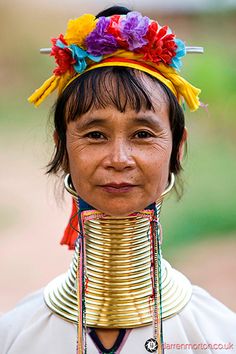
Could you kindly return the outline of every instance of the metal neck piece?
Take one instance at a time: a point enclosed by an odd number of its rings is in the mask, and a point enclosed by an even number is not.
[[[107,328],[132,328],[144,326],[152,323],[153,287],[151,269],[151,248],[150,244],[151,230],[150,218],[147,217],[147,210],[130,216],[117,218],[109,217],[104,217],[100,219],[87,219],[83,225],[86,249],[86,270],[88,282],[85,299],[86,303],[86,323],[88,327]],[[79,255],[79,247],[77,243],[69,271],[52,281],[45,289],[44,295],[46,303],[51,310],[66,320],[77,323],[78,319],[77,286],[77,271]],[[182,274],[173,269],[166,261],[162,259],[161,287],[162,291],[162,318],[166,319],[178,313],[187,303],[191,296],[191,284]],[[157,204],[157,214],[159,218],[163,196]]]

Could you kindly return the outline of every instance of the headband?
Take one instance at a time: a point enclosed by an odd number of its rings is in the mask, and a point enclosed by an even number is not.
[[[50,94],[56,89],[58,89],[59,96],[68,85],[82,74],[95,69],[103,67],[126,67],[136,69],[149,74],[164,83],[172,92],[176,97],[180,104],[185,101],[189,107],[191,111],[197,110],[200,104],[198,96],[201,91],[180,76],[179,71],[182,65],[181,58],[186,55],[187,49],[183,41],[177,39],[168,26],[161,27],[157,22],[146,17],[137,12],[133,11],[125,15],[114,15],[110,17],[104,17],[96,18],[94,15],[86,14],[74,20],[69,20],[67,29],[65,35],[61,34],[56,38],[52,39],[52,48],[42,50],[42,52],[50,53],[55,59],[57,66],[54,70],[52,76],[38,89],[27,99],[36,106],[39,106],[45,99]],[[189,52],[202,52],[201,48],[189,47]]]

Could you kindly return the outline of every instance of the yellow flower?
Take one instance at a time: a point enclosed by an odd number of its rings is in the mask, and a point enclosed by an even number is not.
[[[64,37],[68,45],[75,44],[81,47],[84,47],[84,42],[86,37],[92,32],[96,25],[97,21],[95,16],[91,14],[85,14],[74,20],[69,20],[68,23],[67,30]]]

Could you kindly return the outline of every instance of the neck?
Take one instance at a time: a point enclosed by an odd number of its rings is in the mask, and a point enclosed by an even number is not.
[[[126,217],[108,217],[97,211],[88,210],[80,212],[80,221],[85,237],[85,246],[86,262],[85,266],[86,280],[85,292],[86,312],[86,323],[88,327],[103,328],[133,328],[147,325],[152,323],[154,294],[153,267],[152,261],[153,257],[152,241],[153,233],[153,219],[158,222],[162,201],[161,200],[149,209]],[[66,319],[77,323],[78,319],[77,290],[77,274],[79,255],[79,243],[77,242],[73,259],[69,271],[48,285],[45,291],[45,299],[48,306],[55,312]],[[185,277],[171,268],[169,264],[159,256],[159,262],[161,270],[158,285],[162,293],[161,302],[162,319],[173,316],[182,309],[189,300],[191,295],[191,285]]]

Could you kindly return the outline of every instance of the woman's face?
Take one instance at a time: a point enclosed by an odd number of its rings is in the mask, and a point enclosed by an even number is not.
[[[69,167],[74,187],[81,198],[96,209],[113,216],[124,216],[143,209],[156,200],[166,188],[168,181],[170,159],[172,148],[172,137],[168,114],[168,105],[167,100],[160,87],[153,84],[150,79],[149,88],[152,93],[155,111],[143,110],[138,113],[128,108],[122,113],[114,107],[110,106],[103,109],[94,109],[81,116],[75,121],[68,123],[67,132],[67,149],[69,161]]]

